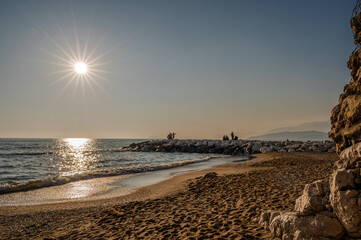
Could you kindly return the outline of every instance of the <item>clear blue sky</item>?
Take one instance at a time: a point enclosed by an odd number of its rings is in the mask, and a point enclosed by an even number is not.
[[[333,106],[337,104],[338,97],[350,77],[346,62],[354,47],[349,21],[356,1],[322,0],[291,1],[287,0],[263,1],[240,0],[236,1],[89,1],[9,1],[0,1],[0,137],[113,137],[136,138],[163,137],[170,131],[175,131],[180,138],[218,138],[232,130],[241,137],[275,128],[315,121],[327,121]],[[87,48],[86,55],[95,50],[89,61],[99,64],[88,70],[98,71],[91,81],[86,75],[76,84],[77,75],[67,61],[72,49],[77,56],[77,41],[80,54]],[[66,71],[73,71],[68,77]]]

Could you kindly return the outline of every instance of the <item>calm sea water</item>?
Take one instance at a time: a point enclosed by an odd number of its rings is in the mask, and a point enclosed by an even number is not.
[[[100,177],[121,175],[165,169],[197,162],[208,160],[211,154],[180,153],[136,152],[123,151],[119,148],[127,146],[132,143],[140,142],[146,140],[118,139],[103,139],[70,138],[66,139],[0,139],[0,194],[4,193],[64,184],[69,182]]]

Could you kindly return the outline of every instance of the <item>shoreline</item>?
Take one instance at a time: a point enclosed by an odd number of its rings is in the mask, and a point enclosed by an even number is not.
[[[188,170],[184,172],[179,172],[172,174],[167,178],[152,184],[134,188],[128,193],[117,196],[100,198],[96,199],[96,198],[89,197],[77,199],[71,199],[55,202],[48,203],[9,205],[0,205],[0,215],[5,214],[19,214],[35,212],[39,210],[43,211],[54,210],[67,210],[77,208],[112,205],[113,204],[123,204],[136,201],[142,201],[162,197],[176,193],[182,190],[186,186],[186,182],[190,180],[204,175],[209,172],[216,172],[219,174],[224,174],[241,173],[252,170],[247,168],[241,170],[239,169],[234,169],[233,166],[241,163],[243,164],[248,163],[250,164],[265,160],[261,156],[265,154],[255,154],[256,158],[252,158],[251,161],[241,157],[237,157],[225,156],[220,159],[231,159],[233,162],[220,164],[199,170]],[[102,177],[106,179],[128,177],[126,176],[115,176],[113,177]],[[137,176],[128,176],[130,180]],[[149,172],[152,173],[156,173],[159,171]],[[166,169],[171,170],[175,169]]]
[[[18,181],[14,180],[0,184],[0,205],[20,205],[56,202],[80,198],[87,198],[98,195],[106,195],[116,189],[110,185],[116,184],[121,185],[122,181],[120,176],[136,176],[145,172],[161,171],[189,165],[195,165],[192,163],[208,162],[215,158],[224,158],[232,156],[244,156],[250,154],[277,152],[333,152],[334,148],[333,143],[328,141],[320,142],[300,142],[294,141],[275,142],[239,140],[150,140],[131,144],[127,147],[122,147],[120,151],[138,152],[191,153],[209,153],[219,155],[202,158],[155,164],[146,164],[126,167],[99,169],[88,171],[81,171],[74,174],[64,175],[48,175],[48,177]],[[130,189],[135,187],[126,187],[123,192],[118,193],[115,195],[122,195],[127,194]],[[43,191],[40,189],[47,189],[53,187],[58,191]],[[41,198],[41,195],[57,196],[53,198]],[[35,195],[29,194],[22,194],[20,193],[36,191]],[[100,181],[104,181],[105,191],[99,184]],[[112,183],[111,177],[115,179]],[[69,184],[73,186],[67,187],[61,185],[69,186]],[[129,181],[127,185],[132,185]],[[220,157],[221,154],[226,156]],[[102,179],[98,181],[95,179]]]
[[[122,238],[126,239],[143,238],[149,239],[168,238],[185,239],[202,237],[207,239],[219,237],[241,239],[270,239],[274,238],[253,220],[264,210],[292,210],[296,198],[301,195],[304,185],[315,180],[328,177],[335,161],[337,161],[337,155],[333,153],[272,153],[268,154],[259,154],[257,159],[244,162],[219,165],[207,170],[189,172],[184,174],[177,175],[169,179],[156,184],[141,188],[127,196],[99,201],[71,202],[55,204],[5,207],[0,207],[0,239],[58,238],[63,239],[98,238]],[[206,177],[205,173],[214,172],[219,174],[214,177]]]
[[[77,181],[68,183],[62,185],[46,187],[28,191],[22,191],[4,194],[0,195],[0,207],[23,206],[30,206],[67,203],[72,202],[102,201],[110,199],[119,198],[127,199],[138,194],[138,190],[144,187],[150,186],[173,178],[178,175],[201,171],[206,171],[218,166],[226,164],[231,164],[235,162],[241,162],[248,161],[245,156],[231,157],[233,156],[220,156],[218,157],[213,157],[207,160],[174,167],[167,169],[163,169],[141,173],[106,177],[102,177]],[[69,198],[65,198],[61,196],[71,196],[76,195],[79,197]],[[46,196],[52,196],[52,199],[42,199]],[[82,194],[89,194],[83,197]]]
[[[164,162],[152,164],[147,163],[145,164],[140,164],[132,166],[119,166],[111,168],[98,169],[76,173],[75,174],[50,176],[43,178],[33,178],[21,181],[16,181],[16,180],[0,183],[0,203],[1,201],[1,195],[35,190],[50,187],[55,187],[81,181],[85,181],[100,178],[123,176],[130,176],[150,172],[165,170],[210,161],[213,159],[221,158],[225,158],[228,156],[215,155],[211,156],[198,154],[196,158],[193,156],[188,156],[189,159],[170,161],[172,162]]]

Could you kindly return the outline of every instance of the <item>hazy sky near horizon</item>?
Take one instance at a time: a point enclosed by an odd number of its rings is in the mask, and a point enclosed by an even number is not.
[[[236,1],[205,0],[195,1],[109,1],[8,1],[0,1],[0,137],[57,137],[150,138],[165,137],[168,132],[176,132],[178,138],[219,138],[233,130],[240,138],[272,129],[314,121],[327,121],[343,87],[351,79],[346,63],[354,47],[349,21],[356,1],[326,0],[291,1],[287,0],[263,1],[240,0]],[[97,74],[91,79],[86,73],[79,82],[70,57],[78,54],[90,57],[87,62],[93,62],[89,70]]]

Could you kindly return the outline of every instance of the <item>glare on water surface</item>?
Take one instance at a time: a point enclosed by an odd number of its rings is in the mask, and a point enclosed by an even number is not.
[[[87,138],[68,138],[64,139],[59,139],[58,144],[59,146],[59,150],[58,154],[62,157],[62,161],[58,163],[58,169],[61,173],[62,176],[68,176],[86,172],[94,168],[97,163],[97,154],[91,154],[91,152],[95,150],[95,140]],[[63,194],[65,194],[67,198],[78,198],[87,196],[91,192],[92,186],[86,181],[82,181],[78,182],[72,182]]]
[[[183,166],[188,161],[205,159],[206,155],[197,155],[185,153],[155,153],[121,151],[120,148],[137,141],[139,142],[144,140],[99,139],[85,138],[64,138],[62,139],[22,139],[16,140],[0,139],[0,146],[7,145],[11,146],[10,150],[0,150],[0,154],[3,153],[5,159],[10,159],[15,163],[12,165],[17,167],[19,172],[13,171],[11,175],[0,174],[0,184],[9,182],[15,186],[30,186],[32,191],[10,194],[6,201],[10,204],[15,203],[25,202],[29,203],[58,200],[84,198],[89,196],[96,197],[105,194],[114,194],[112,189],[120,187],[119,182],[114,185],[114,179],[127,178],[129,174],[138,173],[154,169],[165,167],[165,169],[175,166]],[[2,165],[0,160],[0,167],[8,167],[6,160]],[[10,164],[9,172],[14,169]],[[120,189],[117,193],[123,189],[123,184]],[[31,183],[36,179],[36,184]],[[108,178],[98,178],[100,177],[110,177]]]
[[[59,147],[58,155],[61,155],[62,161],[58,163],[58,168],[61,173],[62,171],[63,176],[76,174],[81,173],[94,168],[97,161],[98,154],[91,154],[95,149],[95,140],[87,138],[68,138],[64,139],[60,139],[58,143]]]
[[[68,138],[63,140],[69,145],[69,147],[76,150],[85,148],[86,144],[90,142],[90,139],[86,138]]]

